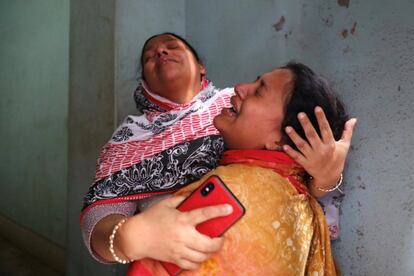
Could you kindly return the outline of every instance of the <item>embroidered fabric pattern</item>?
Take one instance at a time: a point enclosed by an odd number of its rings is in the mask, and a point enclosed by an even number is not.
[[[222,138],[217,135],[204,137],[177,145],[173,147],[129,167],[121,170],[95,183],[89,190],[84,199],[84,208],[99,200],[112,198],[155,191],[164,191],[175,190],[199,179],[213,168],[217,167],[224,149],[224,143]]]
[[[138,116],[128,116],[124,122],[115,132],[112,139],[104,146],[99,156],[96,169],[95,182],[107,177],[116,172],[129,167],[155,155],[175,145],[201,137],[218,134],[218,132],[212,124],[213,118],[220,113],[222,108],[229,104],[229,99],[234,93],[233,89],[218,90],[212,84],[207,82],[204,86],[204,90],[199,93],[191,103],[177,106],[170,110],[163,112],[145,109],[145,114]],[[156,101],[162,101],[157,97]]]
[[[133,136],[131,129],[130,129],[127,127],[122,127],[120,130],[115,133],[112,139],[117,142],[123,141],[127,141],[131,136]]]
[[[158,134],[162,132],[169,126],[168,122],[169,123],[173,122],[179,116],[176,114],[167,114],[159,116],[154,122],[153,122],[146,125],[144,123],[136,122],[135,124],[140,127],[144,130],[150,130],[153,134]]]
[[[161,112],[165,112],[165,110],[157,105],[153,103],[152,103],[144,96],[142,92],[143,90],[142,82],[139,82],[139,84],[137,88],[134,93],[134,98],[136,105],[137,109],[141,112],[139,113],[144,113],[145,110],[149,110]]]

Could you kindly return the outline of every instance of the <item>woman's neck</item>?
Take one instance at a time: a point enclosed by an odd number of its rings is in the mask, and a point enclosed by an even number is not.
[[[191,102],[191,101],[200,91],[201,85],[200,81],[190,82],[183,82],[178,80],[176,81],[170,81],[163,89],[163,93],[159,95],[161,95],[171,101],[180,104],[185,104]]]

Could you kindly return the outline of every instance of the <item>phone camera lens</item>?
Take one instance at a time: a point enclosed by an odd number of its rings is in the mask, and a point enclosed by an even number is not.
[[[203,187],[200,192],[202,196],[207,196],[207,194],[208,194],[214,189],[214,185],[213,183],[209,183]]]

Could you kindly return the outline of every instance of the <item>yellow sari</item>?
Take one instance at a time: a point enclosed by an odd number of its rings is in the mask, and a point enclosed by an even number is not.
[[[225,239],[223,247],[197,269],[192,271],[183,271],[180,275],[184,276],[195,275],[298,275],[307,275],[318,276],[339,274],[334,261],[331,250],[329,233],[322,209],[314,198],[307,193],[306,187],[301,180],[302,169],[283,153],[264,151],[230,151],[225,153],[224,160],[225,166],[221,166],[206,175],[200,180],[180,190],[175,194],[186,194],[197,188],[208,177],[213,174],[219,176],[244,206],[246,210],[245,216],[228,230],[224,235]],[[151,271],[153,275],[164,275],[162,267],[150,260],[144,260],[140,263]]]

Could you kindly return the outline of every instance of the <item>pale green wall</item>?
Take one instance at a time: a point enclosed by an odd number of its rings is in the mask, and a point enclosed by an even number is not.
[[[343,275],[414,275],[414,199],[414,110],[413,106],[414,100],[414,2],[409,0],[390,1],[386,0],[317,1],[299,0],[209,0],[188,0],[186,4],[186,35],[205,59],[209,77],[220,87],[231,85],[236,82],[254,80],[257,75],[285,63],[291,59],[296,59],[309,65],[329,79],[348,105],[350,113],[359,118],[345,172],[344,190],[347,194],[343,203],[341,218],[341,238],[333,244],[334,254],[343,271]],[[285,21],[279,30],[274,27],[283,15]],[[338,4],[349,2],[348,8]]]
[[[70,62],[69,153],[68,228],[68,250],[67,275],[73,276],[92,275],[124,275],[126,266],[104,265],[97,262],[89,255],[81,239],[79,228],[79,215],[82,204],[82,199],[93,179],[95,164],[99,151],[105,142],[109,140],[114,128],[125,115],[136,112],[135,106],[132,95],[135,88],[138,69],[139,52],[146,38],[153,34],[169,30],[181,34],[185,34],[185,0],[161,0],[71,0],[70,18]]]
[[[70,51],[69,92],[69,117],[68,188],[68,221],[67,268],[66,275],[82,276],[97,275],[106,275],[112,271],[115,266],[104,266],[93,260],[83,243],[80,232],[79,217],[83,202],[83,197],[93,180],[97,156],[101,148],[112,134],[114,126],[114,25],[115,0],[70,0]]]
[[[131,96],[140,46],[148,35],[168,30],[184,34],[205,60],[209,77],[220,87],[231,85],[239,81],[251,80],[261,73],[294,58],[309,64],[332,81],[348,105],[351,113],[359,118],[346,170],[344,190],[348,193],[343,205],[341,240],[334,243],[335,255],[345,275],[412,275],[414,271],[412,259],[414,255],[413,226],[414,159],[412,150],[414,122],[413,95],[414,86],[413,63],[414,35],[412,14],[414,2],[409,0],[389,1],[375,1],[351,0],[349,7],[339,6],[338,1],[276,0],[187,0],[172,1],[118,0],[71,0],[71,89],[69,176],[69,208],[68,275],[119,275],[118,267],[102,265],[92,260],[81,243],[78,222],[81,199],[93,175],[93,168],[99,148],[108,138],[115,125],[126,114],[134,111]],[[274,27],[281,17],[285,16],[285,23],[279,32]],[[346,38],[342,33],[346,28],[348,32]],[[356,21],[355,31],[350,33]]]
[[[0,153],[0,186],[0,214],[20,225],[28,228],[61,246],[66,246],[66,200],[67,178],[67,153],[68,87],[69,51],[69,0],[47,0],[31,1],[1,0],[0,5],[0,127],[1,134]]]
[[[137,113],[136,106],[133,100],[133,93],[137,85],[137,81],[140,74],[139,58],[141,49],[146,39],[155,34],[165,32],[173,32],[185,37],[185,0],[154,0],[150,1],[146,0],[118,0],[116,5],[115,22],[115,83],[116,123],[118,124],[124,120],[127,115]]]

